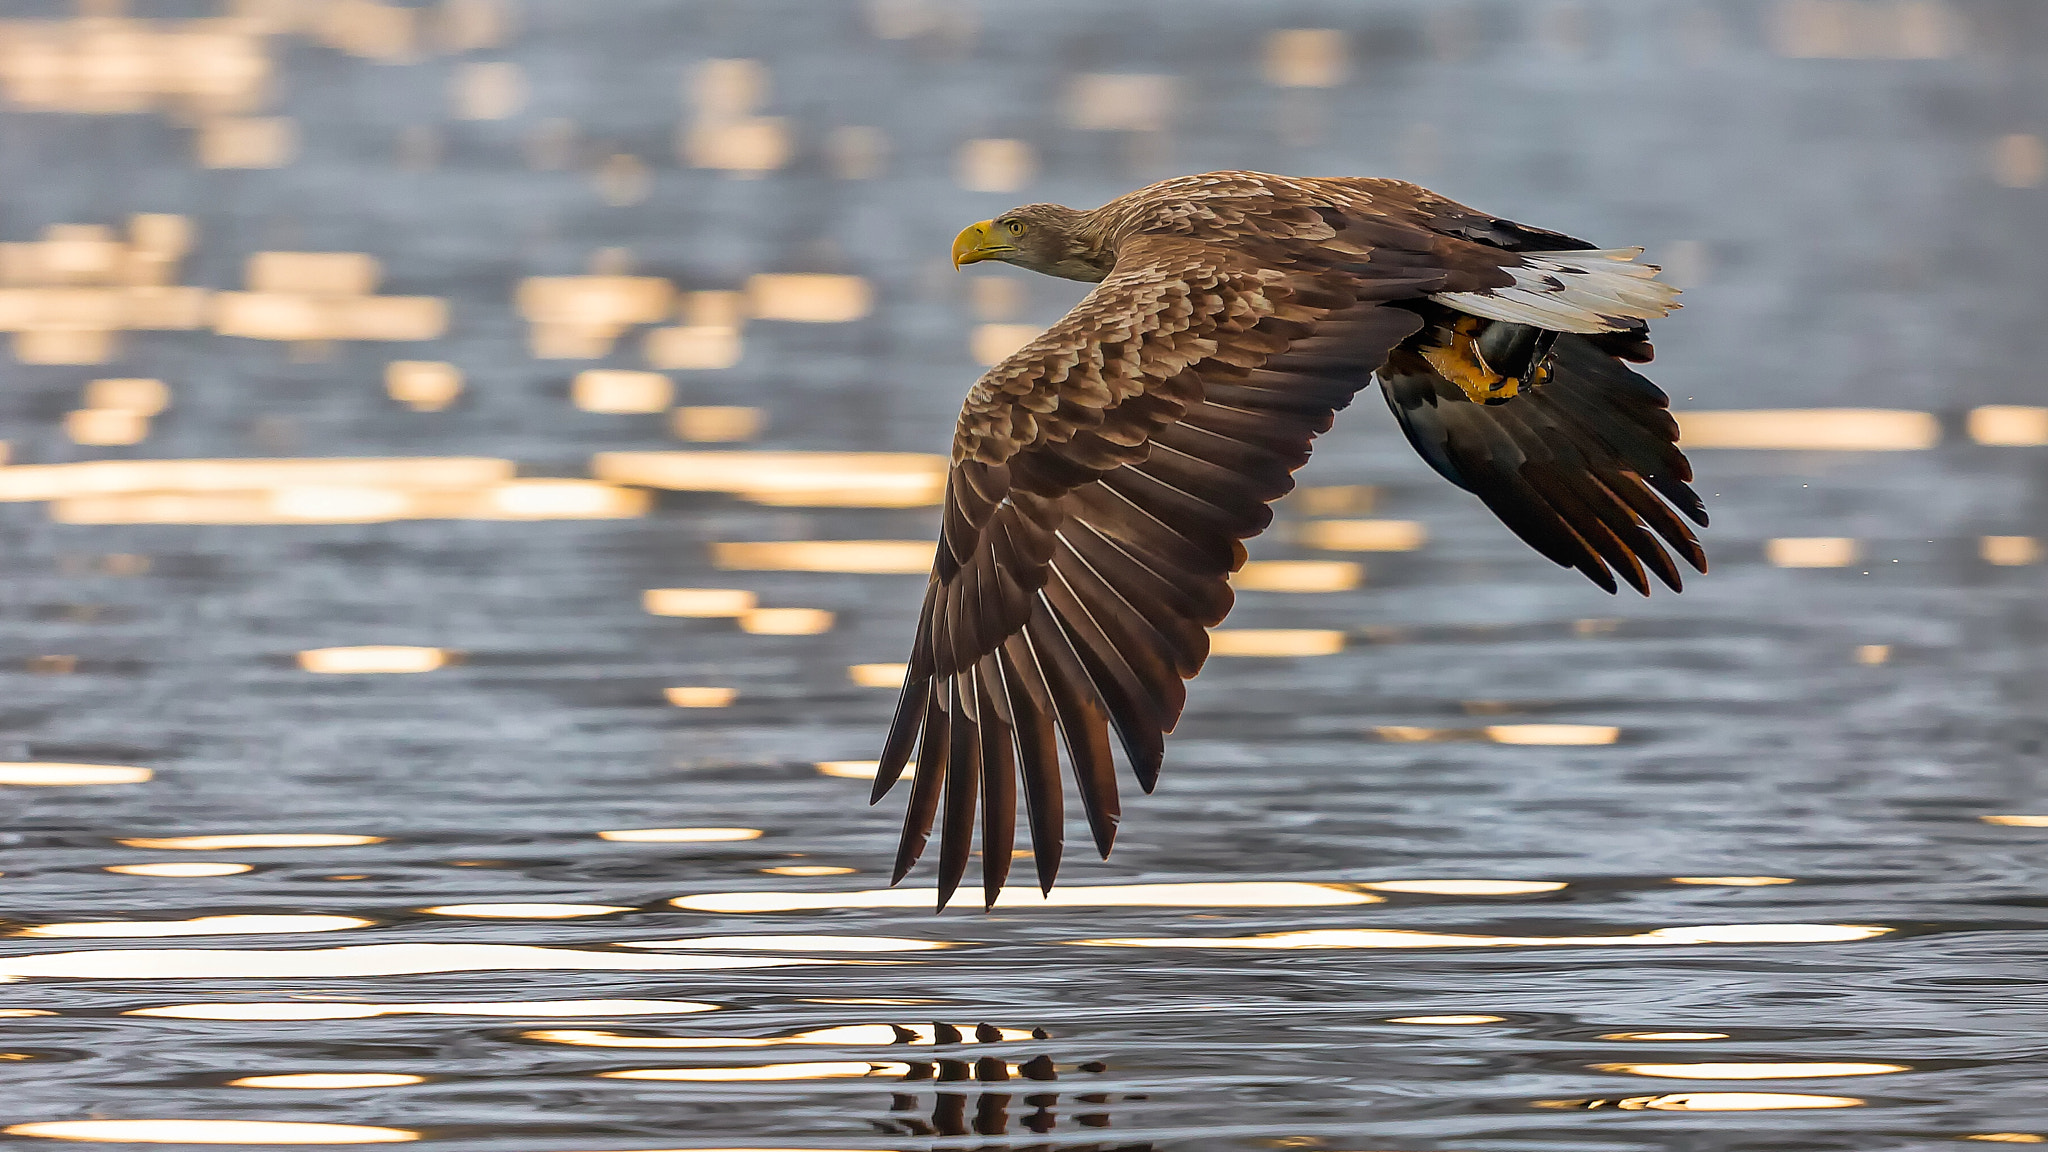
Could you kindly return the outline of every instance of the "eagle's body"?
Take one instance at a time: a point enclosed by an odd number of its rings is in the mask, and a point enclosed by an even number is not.
[[[1021,780],[1041,887],[1051,887],[1063,844],[1062,744],[1098,848],[1107,856],[1120,812],[1108,735],[1113,728],[1141,785],[1150,791],[1192,678],[1233,598],[1228,582],[1321,431],[1376,374],[1409,440],[1437,471],[1473,493],[1537,551],[1615,591],[1615,574],[1647,594],[1646,568],[1676,590],[1681,583],[1667,546],[1703,572],[1704,554],[1674,508],[1705,524],[1664,394],[1621,362],[1649,360],[1645,322],[1676,306],[1635,250],[1599,251],[1577,239],[1487,216],[1403,182],[1221,172],[1163,181],[1088,211],[1030,204],[961,233],[955,262],[996,259],[1097,286],[1057,324],[985,374],[968,395],[955,437],[942,532],[903,692],[876,781],[877,800],[917,761],[895,879],[919,858],[943,801],[940,906],[963,879],[980,808],[985,893],[992,903],[1008,873]]]

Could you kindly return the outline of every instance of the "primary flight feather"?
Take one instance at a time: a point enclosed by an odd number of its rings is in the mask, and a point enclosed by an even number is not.
[[[1091,211],[1034,203],[969,227],[954,242],[955,265],[994,260],[1097,286],[1059,322],[983,375],[967,396],[954,439],[941,534],[902,693],[874,783],[877,801],[916,763],[893,883],[910,871],[938,821],[941,908],[963,880],[979,822],[984,896],[993,904],[1009,873],[1021,789],[1042,890],[1054,884],[1063,844],[1062,748],[1097,849],[1108,856],[1120,813],[1109,734],[1148,792],[1214,627],[1233,603],[1229,582],[1319,434],[1375,376],[1410,443],[1436,471],[1477,497],[1531,547],[1613,593],[1619,580],[1647,594],[1650,574],[1679,590],[1677,556],[1704,572],[1705,555],[1684,519],[1707,523],[1661,390],[1624,364],[1650,360],[1646,322],[1678,306],[1637,249],[1612,250],[1484,214],[1401,181],[1217,172],[1154,183]]]

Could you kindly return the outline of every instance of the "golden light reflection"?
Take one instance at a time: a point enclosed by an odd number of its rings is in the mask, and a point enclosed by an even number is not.
[[[250,1076],[228,1081],[227,1086],[274,1089],[298,1089],[305,1090],[391,1087],[425,1083],[427,1077],[407,1074],[345,1073],[301,1073]]]
[[[1044,330],[1038,325],[1011,323],[984,323],[975,325],[970,334],[969,351],[976,363],[985,367],[996,364],[1023,348]]]
[[[597,837],[608,841],[632,843],[696,843],[742,841],[760,838],[764,834],[761,829],[709,827],[705,828],[664,828],[599,831]]]
[[[1487,738],[1496,743],[1518,745],[1606,745],[1616,743],[1621,731],[1616,726],[1565,724],[1517,724],[1488,726],[1484,730]]]
[[[0,1016],[9,1018],[20,1017],[53,1016],[59,1014],[53,1011],[34,1009],[9,1008],[0,1010]]]
[[[2048,1142],[2048,1136],[2030,1133],[2002,1132],[1967,1135],[1964,1139],[1975,1141],[2017,1143],[2037,1143]]]
[[[525,945],[471,944],[385,944],[312,949],[265,950],[245,949],[113,949],[0,958],[0,977],[80,979],[317,979],[483,971],[685,971],[838,964],[851,961],[795,957],[607,952]]]
[[[1692,1111],[1749,1111],[1762,1110],[1836,1108],[1860,1106],[1867,1102],[1859,1098],[1791,1093],[1701,1092],[1627,1098],[1616,1102],[1616,1107],[1625,1110]]]
[[[780,506],[914,507],[937,505],[943,496],[947,458],[929,454],[880,452],[622,451],[596,453],[591,464],[593,477],[612,483],[682,491],[724,492],[758,503]],[[932,545],[921,541],[926,553],[919,571],[929,568]]]
[[[1607,1063],[1588,1065],[1595,1070],[1656,1077],[1708,1079],[1765,1079],[1869,1075],[1911,1071],[1910,1066],[1889,1063],[1821,1062],[1743,1063],[1710,1063],[1647,1064],[1643,1063]]]
[[[463,387],[463,374],[455,365],[444,362],[401,360],[388,363],[385,372],[386,391],[391,398],[418,411],[441,411],[450,406],[461,394]]]
[[[1476,879],[1414,879],[1361,883],[1359,887],[1378,891],[1423,894],[1478,896],[1518,895],[1562,890],[1568,886],[1565,882],[1494,880]]]
[[[156,877],[185,878],[212,877],[238,874],[253,871],[253,865],[225,862],[162,862],[103,866],[103,870],[119,874]]]
[[[1811,538],[1774,538],[1767,541],[1765,551],[1767,561],[1774,566],[1789,568],[1823,568],[1846,567],[1856,563],[1860,556],[1861,551],[1858,541],[1851,538],[1829,537]]]
[[[1867,644],[1858,646],[1854,652],[1857,663],[1867,666],[1880,666],[1889,662],[1891,655],[1891,646],[1886,644]]]
[[[1917,410],[1843,409],[1738,410],[1674,412],[1680,428],[1680,444],[1685,448],[1870,451],[1920,450],[1933,447],[1940,439],[1940,424],[1933,414]]]
[[[1757,886],[1770,886],[1797,882],[1792,878],[1767,876],[1697,876],[1693,877],[1671,877],[1673,883],[1693,885],[1750,887]]]
[[[2024,566],[2038,563],[2042,560],[2043,551],[2040,541],[2030,536],[1985,536],[1980,539],[1980,556],[1985,562],[1997,566]]]
[[[383,458],[276,458],[88,461],[76,463],[0,467],[0,501],[42,501],[77,496],[131,493],[241,493],[291,488],[353,488],[413,490],[486,488],[514,479],[514,464],[508,459],[476,457],[391,457]]]
[[[813,877],[834,875],[853,874],[857,869],[843,866],[817,865],[786,865],[759,869],[763,874],[798,877]]]
[[[832,611],[812,608],[755,608],[738,617],[741,630],[751,634],[768,635],[814,635],[830,631],[836,618]]]
[[[1987,815],[1979,817],[1983,822],[1996,825],[2022,827],[2048,827],[2048,815],[2000,814],[2002,815]]]
[[[867,282],[859,276],[801,273],[797,274],[757,274],[749,278],[746,289],[749,311],[758,319],[821,323],[832,323],[856,320],[866,315],[872,306],[872,292]]]
[[[1323,520],[1302,524],[1298,531],[1300,541],[1307,546],[1331,551],[1405,552],[1420,549],[1428,539],[1425,527],[1421,522],[1402,520],[1364,519],[1360,520]]]
[[[849,760],[817,762],[813,765],[821,775],[839,778],[871,780],[877,777],[880,761],[859,761]],[[906,763],[902,778],[906,779],[913,778],[916,772],[916,763]]]
[[[304,671],[326,674],[405,674],[429,672],[443,667],[447,662],[448,652],[441,648],[391,645],[375,645],[325,648],[301,651],[296,659]]]
[[[150,425],[148,417],[131,411],[87,408],[67,413],[64,422],[65,435],[74,443],[86,446],[124,446],[138,443],[147,437]]]
[[[586,412],[617,414],[652,413],[664,411],[672,404],[674,383],[660,372],[608,369],[593,369],[581,372],[573,379],[570,396],[575,407]]]
[[[629,906],[615,906],[551,903],[470,903],[426,907],[417,910],[423,913],[446,916],[461,917],[523,919],[563,919],[605,915],[634,910]]]
[[[1381,725],[1374,728],[1374,733],[1381,739],[1391,743],[1443,742],[1481,738],[1484,734],[1476,730],[1404,725]]]
[[[669,588],[645,590],[642,600],[644,610],[653,615],[695,618],[720,618],[741,616],[755,608],[757,603],[756,593],[735,589]]]
[[[1303,88],[1327,88],[1339,86],[1348,75],[1348,48],[1344,32],[1334,29],[1292,28],[1272,31],[1266,37],[1264,54],[1264,72],[1267,83],[1280,87]]]
[[[55,501],[50,514],[55,522],[74,524],[209,524],[242,525],[318,523],[380,523],[409,520],[531,521],[569,519],[619,519],[643,517],[653,504],[646,492],[580,479],[543,478],[510,481],[468,491],[429,491],[360,486],[292,486],[242,492],[184,493],[154,492],[66,497]]]
[[[851,665],[848,669],[849,678],[856,686],[882,688],[901,688],[907,676],[908,665],[904,663],[870,663]]]
[[[1603,1034],[1597,1038],[1604,1040],[1617,1041],[1649,1041],[1653,1042],[1674,1041],[1707,1041],[1730,1038],[1730,1034],[1715,1032],[1622,1032]]]
[[[936,545],[928,541],[867,540],[818,540],[782,542],[724,542],[712,544],[712,560],[718,568],[733,570],[794,571],[881,574],[925,574],[931,567]]]
[[[1492,936],[1389,929],[1326,929],[1263,934],[1249,937],[1123,938],[1077,940],[1072,943],[1096,946],[1247,949],[1539,947],[1554,946],[1654,946],[1771,943],[1832,943],[1867,939],[1893,930],[1889,927],[1857,925],[1763,924],[1755,925],[1720,925],[1658,929],[1633,935],[1534,937]]]
[[[268,833],[179,837],[121,838],[117,842],[128,847],[171,850],[221,850],[265,848],[339,847],[368,845],[386,842],[384,837],[353,834],[293,833]]]
[[[1501,1016],[1480,1014],[1454,1014],[1452,1015],[1432,1015],[1389,1018],[1387,1022],[1400,1024],[1437,1025],[1455,1026],[1460,1025],[1476,1025],[1503,1022],[1506,1018]]]
[[[621,1070],[596,1074],[601,1078],[658,1081],[707,1082],[786,1081],[881,1076],[900,1077],[908,1073],[910,1065],[898,1062],[833,1061],[824,1062],[785,1063],[737,1067]]]
[[[1996,446],[2033,446],[2048,445],[2048,407],[2028,406],[1984,406],[1973,409],[1969,414],[1967,427],[1972,439],[1981,444]]]
[[[615,942],[617,946],[639,948],[675,948],[799,951],[874,952],[892,952],[938,950],[957,946],[957,942],[873,936],[795,935],[761,935],[757,936],[719,936],[664,940]]]
[[[736,326],[706,326],[686,325],[656,328],[649,331],[643,345],[643,356],[653,367],[669,370],[714,370],[728,368],[739,362],[743,348],[741,330]]]
[[[173,921],[116,921],[64,923],[22,927],[16,934],[37,937],[84,937],[107,938],[187,936],[204,935],[326,932],[373,926],[375,921],[356,917],[327,915],[286,915],[228,914]]]
[[[1176,78],[1170,75],[1133,73],[1089,73],[1074,76],[1069,82],[1064,111],[1070,126],[1085,131],[1127,131],[1147,133],[1163,132],[1169,127],[1172,111],[1181,106]]]
[[[604,1030],[539,1030],[522,1033],[522,1038],[551,1043],[597,1048],[670,1049],[753,1048],[800,1044],[839,1046],[878,1045],[934,1045],[940,1043],[935,1025],[863,1024],[823,1028],[790,1035],[763,1038],[719,1036],[675,1037],[632,1036]],[[1029,1029],[996,1029],[997,1039],[978,1042],[1003,1042],[1036,1039]],[[960,1034],[979,1037],[979,1030],[973,1027],[957,1029]],[[924,1003],[896,1001],[890,1003]]]
[[[1335,654],[1344,650],[1345,634],[1338,630],[1300,629],[1215,629],[1210,632],[1210,655],[1215,656],[1252,657],[1309,657]]]
[[[205,1003],[161,1006],[128,1010],[123,1015],[185,1019],[261,1022],[354,1019],[403,1015],[469,1015],[495,1017],[546,1017],[690,1014],[717,1010],[717,1005],[687,1001],[593,999],[560,1001],[371,1003],[295,1001],[248,1003]]]
[[[1032,147],[1027,141],[1011,138],[978,138],[965,141],[955,155],[955,181],[964,189],[981,192],[1009,192],[1022,188],[1035,173],[1036,161]]]
[[[677,438],[691,442],[726,443],[749,440],[758,436],[765,425],[766,415],[760,408],[740,406],[685,406],[674,409],[671,415],[671,428]]]
[[[663,689],[664,698],[672,706],[688,708],[723,708],[731,705],[737,697],[737,689],[729,687],[707,686],[676,686]]]
[[[39,786],[78,786],[123,784],[147,782],[153,778],[153,770],[141,767],[35,762],[0,762],[0,785]]]
[[[618,275],[531,277],[521,280],[514,299],[518,311],[530,324],[530,352],[538,359],[598,359],[610,354],[617,339],[631,326],[660,322],[669,315],[675,288],[665,278]]]
[[[184,1119],[117,1119],[60,1121],[17,1124],[0,1130],[12,1135],[83,1141],[199,1144],[348,1144],[402,1142],[420,1139],[421,1133],[405,1129],[360,1125],[270,1121]]]
[[[1363,583],[1365,572],[1363,564],[1341,561],[1250,561],[1231,577],[1232,585],[1241,590],[1298,593],[1325,593],[1355,589]]]
[[[1065,886],[1043,895],[1034,889],[1012,887],[1004,889],[995,906],[1008,908],[1167,907],[1293,907],[1358,905],[1382,902],[1384,898],[1359,891],[1352,885],[1272,881]],[[927,908],[935,902],[936,890],[899,888],[836,893],[737,892],[684,896],[671,899],[671,905],[688,910],[724,913],[751,913],[861,908]]]

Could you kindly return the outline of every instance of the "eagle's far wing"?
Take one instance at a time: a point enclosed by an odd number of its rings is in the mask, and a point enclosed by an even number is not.
[[[1708,520],[1704,504],[1690,485],[1691,467],[1677,445],[1678,429],[1663,391],[1623,363],[1626,355],[1644,344],[1632,329],[1609,336],[1558,335],[1545,381],[1498,405],[1476,404],[1421,357],[1401,349],[1379,373],[1385,398],[1412,445],[1437,472],[1474,495],[1523,541],[1560,566],[1575,568],[1608,592],[1617,591],[1616,575],[1647,596],[1646,568],[1675,591],[1683,587],[1680,572],[1665,547],[1703,573],[1708,565],[1703,548],[1677,511],[1703,526]]]
[[[1262,531],[1319,434],[1421,320],[1413,311],[1381,305],[1442,288],[1445,274],[1421,257],[1365,270],[1349,255],[1336,267],[1303,245],[1231,243],[1153,236],[1127,242],[1112,273],[1055,326],[987,373],[969,394],[956,435],[941,536],[898,709],[881,758],[873,798],[886,794],[915,755],[916,768],[892,884],[919,859],[941,807],[940,907],[964,878],[980,808],[985,898],[993,904],[1010,866],[1020,779],[1041,888],[1052,886],[1063,846],[1062,743],[1098,849],[1107,856],[1120,814],[1108,732],[1113,728],[1142,786],[1150,791],[1185,693],[1208,653],[1207,632],[1232,606],[1228,578],[1246,559],[1241,541]]]

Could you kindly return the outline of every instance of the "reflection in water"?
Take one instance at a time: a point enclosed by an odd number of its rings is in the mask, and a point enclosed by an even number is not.
[[[180,1119],[136,1119],[132,1120],[80,1120],[17,1124],[0,1131],[13,1135],[87,1141],[198,1144],[344,1144],[400,1142],[416,1140],[422,1134],[404,1129],[360,1125],[263,1121]]]
[[[1766,1079],[1868,1075],[1909,1071],[1911,1066],[1883,1063],[1810,1062],[1806,1063],[1730,1063],[1639,1064],[1635,1063],[1608,1063],[1589,1065],[1595,1070],[1657,1077],[1707,1079]]]
[[[402,1015],[471,1015],[501,1017],[548,1017],[692,1014],[717,1010],[717,1005],[688,1001],[607,999],[550,1001],[381,1003],[321,1002],[310,1001],[182,1004],[132,1009],[122,1015],[208,1020],[258,1021],[291,1021],[365,1018]]]
[[[937,950],[956,946],[958,942],[871,936],[784,935],[726,936],[692,938],[664,941],[619,941],[614,944],[622,947],[863,952],[888,952]]]
[[[421,913],[457,917],[498,918],[564,919],[603,915],[634,910],[629,906],[535,903],[478,903],[433,906],[417,909]]]
[[[1388,1018],[1387,1023],[1426,1025],[1476,1025],[1503,1022],[1506,1018],[1501,1016],[1480,1014],[1453,1014],[1449,1015],[1425,1015]]]
[[[1752,887],[1771,886],[1795,883],[1793,878],[1766,876],[1695,876],[1693,877],[1673,877],[1671,882],[1689,885]]]
[[[136,848],[171,850],[221,850],[267,848],[336,847],[385,843],[384,837],[348,834],[294,833],[265,834],[219,835],[162,838],[122,838],[117,843]]]
[[[349,1073],[301,1073],[250,1076],[228,1081],[228,1086],[276,1089],[301,1089],[305,1090],[391,1087],[425,1083],[427,1077],[407,1074]]]
[[[502,970],[709,970],[847,963],[828,959],[610,953],[524,945],[470,944],[387,944],[320,949],[266,950],[165,949],[89,951],[0,958],[0,977],[83,978],[101,979],[324,978]]]
[[[1147,937],[1076,940],[1072,943],[1095,946],[1272,949],[1587,946],[1646,946],[1718,944],[1843,942],[1866,939],[1892,931],[1890,927],[1858,925],[1763,924],[1755,925],[1720,925],[1658,929],[1633,935],[1536,937],[1488,936],[1387,929],[1326,929],[1264,934],[1248,937],[1195,938]]]
[[[253,865],[224,862],[160,862],[103,866],[104,871],[120,874],[142,876],[174,878],[193,878],[232,875],[253,871]]]
[[[1568,887],[1562,882],[1467,879],[1418,879],[1363,883],[1357,886],[1377,891],[1419,894],[1477,896],[1517,895],[1556,891]]]
[[[1612,1099],[1592,1099],[1537,1101],[1535,1106],[1547,1108],[1598,1109],[1611,1107],[1626,1110],[1686,1111],[1736,1111],[1843,1108],[1864,1105],[1865,1100],[1851,1097],[1787,1093],[1701,1092]]]
[[[1985,822],[1996,825],[2022,827],[2048,827],[2048,815],[2008,814],[1988,815],[1979,818]]]
[[[755,840],[763,835],[762,830],[749,828],[655,828],[602,831],[597,833],[598,838],[609,841],[632,843],[697,843]]]
[[[916,507],[938,504],[944,490],[947,461],[944,456],[894,452],[692,451],[641,452],[615,451],[597,453],[590,464],[593,477],[615,483],[674,490],[724,492],[758,503],[781,506]]]
[[[34,762],[0,762],[0,785],[39,786],[75,786],[123,784],[147,782],[153,778],[153,770],[144,767]]]
[[[438,670],[448,663],[449,653],[442,648],[398,645],[373,645],[304,650],[298,653],[298,663],[305,671],[324,674],[413,674]]]
[[[315,932],[324,932],[372,926],[376,921],[356,917],[327,915],[262,915],[232,914],[196,918],[178,921],[123,921],[62,923],[26,927],[19,930],[17,935],[43,937],[87,937],[112,938]]]
[[[1356,885],[1269,881],[1074,886],[1057,888],[1046,896],[1031,888],[1006,888],[995,905],[1004,908],[1101,907],[1262,907],[1355,905],[1381,902],[1383,898],[1358,891]],[[937,890],[900,888],[839,893],[797,893],[751,892],[703,894],[673,898],[671,905],[688,910],[725,913],[772,912],[854,908],[924,908],[934,905]]]
[[[523,1038],[552,1043],[601,1048],[676,1049],[768,1047],[791,1044],[846,1046],[879,1045],[948,1045],[964,1043],[968,1037],[981,1044],[1049,1038],[1042,1029],[999,1028],[985,1023],[965,1029],[949,1024],[904,1024],[888,1023],[838,1026],[767,1038],[710,1036],[678,1037],[634,1036],[611,1031],[562,1029],[524,1032]]]
[[[1602,1034],[1597,1039],[1619,1041],[1704,1041],[1730,1038],[1730,1034],[1718,1032],[1692,1032],[1671,1031],[1667,1032],[1621,1032]]]
[[[737,1067],[638,1069],[598,1073],[599,1078],[661,1081],[714,1082],[809,1080],[875,1076],[900,1076],[909,1072],[910,1065],[898,1063],[872,1063],[857,1061],[787,1063]]]

